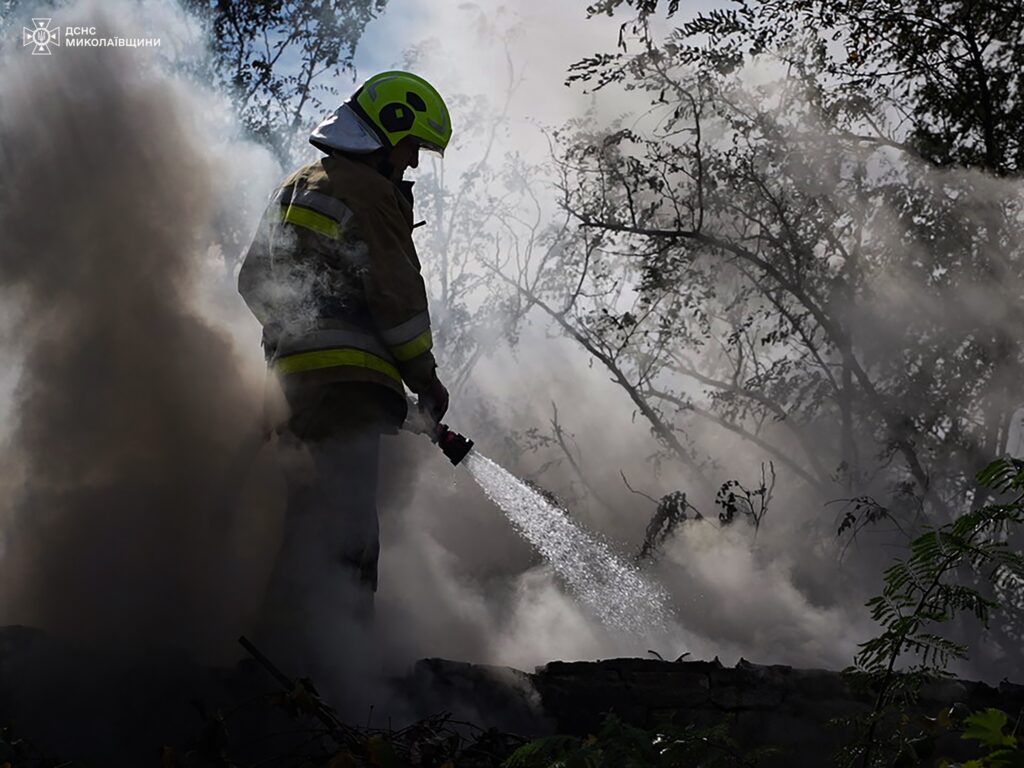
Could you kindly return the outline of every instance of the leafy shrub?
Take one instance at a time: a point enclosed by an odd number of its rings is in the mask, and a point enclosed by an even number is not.
[[[623,723],[616,715],[608,713],[598,732],[584,738],[557,735],[535,740],[519,748],[503,764],[503,768],[688,768],[699,765],[705,768],[725,768],[755,766],[759,759],[775,751],[767,747],[743,754],[729,734],[728,725],[724,723],[704,728],[693,725],[667,725],[646,730]]]

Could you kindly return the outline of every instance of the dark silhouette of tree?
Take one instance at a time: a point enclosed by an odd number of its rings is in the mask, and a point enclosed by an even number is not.
[[[512,275],[521,292],[608,369],[669,452],[700,476],[710,461],[687,438],[699,421],[743,438],[822,496],[886,489],[888,511],[949,517],[975,491],[974,472],[1001,452],[1016,405],[1021,359],[1021,200],[999,181],[1017,172],[1021,132],[1017,86],[1024,47],[1018,3],[915,4],[758,2],[695,16],[656,39],[649,21],[659,4],[634,3],[639,15],[621,29],[620,50],[579,61],[568,78],[598,91],[614,87],[649,94],[649,109],[614,126],[599,125],[590,114],[558,135],[563,206],[579,227],[535,289]],[[623,2],[592,5],[592,12],[611,12]]]
[[[353,74],[352,59],[357,44],[368,23],[385,8],[386,0],[184,0],[183,6],[205,22],[213,62],[204,74],[232,95],[237,112],[250,134],[269,146],[289,165],[295,157],[295,133],[304,133],[322,112],[332,110],[339,94],[338,83],[344,76]]]

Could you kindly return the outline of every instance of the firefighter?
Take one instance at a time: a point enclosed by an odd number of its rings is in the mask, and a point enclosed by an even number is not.
[[[288,500],[282,543],[268,589],[265,608],[279,624],[307,628],[328,620],[370,619],[377,584],[378,526],[376,503],[380,435],[396,432],[407,416],[406,387],[418,396],[419,407],[438,423],[448,408],[448,392],[437,375],[425,289],[413,240],[412,182],[403,180],[404,170],[417,167],[421,149],[443,155],[451,137],[450,115],[438,91],[423,79],[409,72],[391,71],[372,76],[340,107],[317,126],[308,140],[326,155],[296,171],[275,192],[238,275],[238,290],[263,327],[263,344],[269,367],[279,379],[290,413],[280,435],[306,449],[311,460],[303,471],[287,471]]]

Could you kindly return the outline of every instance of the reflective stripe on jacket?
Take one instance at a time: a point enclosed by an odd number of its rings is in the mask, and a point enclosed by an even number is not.
[[[331,156],[306,166],[290,176],[272,198],[237,278],[240,294],[263,325],[269,363],[281,376],[315,375],[318,381],[370,381],[388,388],[405,399],[403,383],[416,393],[427,391],[434,375],[433,346],[425,288],[411,235],[413,222],[412,207],[400,188],[369,165],[343,156]]]

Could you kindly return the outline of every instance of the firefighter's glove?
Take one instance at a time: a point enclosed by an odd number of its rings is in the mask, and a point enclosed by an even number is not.
[[[447,412],[449,405],[449,393],[436,374],[427,390],[419,395],[419,409],[425,411],[435,423],[439,423]]]

